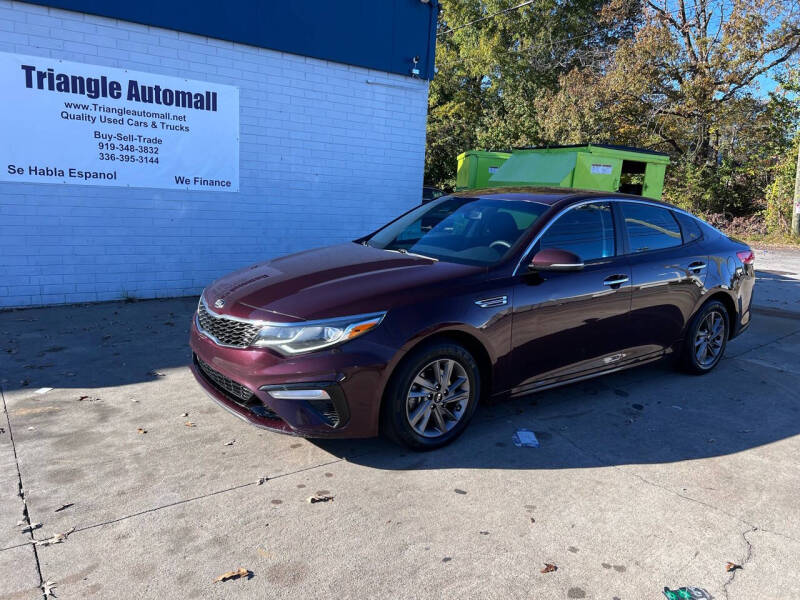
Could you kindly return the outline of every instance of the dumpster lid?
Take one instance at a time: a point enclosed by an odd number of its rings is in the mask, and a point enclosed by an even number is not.
[[[502,157],[507,158],[512,153],[509,151],[500,151],[494,150],[490,151],[474,150],[468,150],[458,155],[457,159],[462,159],[462,157],[470,156],[474,155],[488,157]]]
[[[548,155],[529,153],[514,153],[489,179],[489,183],[495,185],[524,185],[557,186],[569,176],[576,166],[578,152],[567,152]]]
[[[668,154],[659,152],[652,150],[639,148],[630,146],[609,144],[598,144],[587,143],[583,144],[556,145],[536,146],[531,146],[515,148],[517,150],[536,150],[559,149],[587,148],[591,147],[640,153],[665,157],[669,157]]]

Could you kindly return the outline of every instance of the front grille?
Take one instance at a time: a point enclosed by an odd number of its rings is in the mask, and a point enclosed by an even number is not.
[[[214,314],[206,308],[205,303],[201,300],[198,306],[197,317],[199,328],[222,345],[243,348],[250,346],[261,328],[259,324],[237,320]]]
[[[215,387],[236,403],[241,404],[246,404],[254,395],[253,391],[241,384],[225,376],[211,367],[211,366],[195,355],[196,362],[208,381]]]

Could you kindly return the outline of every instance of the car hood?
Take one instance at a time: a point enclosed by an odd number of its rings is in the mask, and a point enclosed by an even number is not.
[[[250,266],[230,274],[216,281],[205,290],[204,297],[210,309],[216,312],[242,318],[251,318],[282,322],[319,319],[384,311],[396,305],[415,301],[441,288],[437,283],[481,272],[484,268],[445,262],[374,248],[355,243],[347,243],[334,246],[306,251]]]

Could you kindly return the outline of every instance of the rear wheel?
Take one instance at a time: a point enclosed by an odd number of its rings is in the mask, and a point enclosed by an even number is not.
[[[720,301],[710,301],[701,308],[690,323],[684,343],[682,361],[685,370],[694,374],[704,374],[710,372],[721,360],[725,350],[729,333],[729,316],[725,307]]]
[[[480,378],[478,366],[471,354],[463,347],[455,343],[439,342],[419,348],[404,360],[393,377],[384,400],[384,426],[387,433],[398,442],[415,450],[428,450],[441,447],[451,442],[463,432],[472,416],[479,400]]]

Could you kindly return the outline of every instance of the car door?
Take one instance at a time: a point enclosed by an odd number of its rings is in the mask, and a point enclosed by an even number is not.
[[[643,202],[623,201],[618,203],[622,217],[626,236],[625,241],[631,265],[631,330],[636,337],[633,353],[640,356],[663,352],[681,339],[685,327],[702,295],[708,260],[701,241],[702,233],[690,217],[683,216],[668,208]],[[679,218],[687,221],[681,225]]]
[[[584,202],[571,208],[557,218],[543,233],[529,255],[525,257],[514,282],[513,297],[512,349],[516,378],[515,393],[547,385],[585,373],[609,368],[616,363],[625,362],[626,334],[630,303],[630,267],[620,245],[611,202]],[[583,260],[584,266],[580,271],[528,271],[527,266],[535,253],[549,247],[573,252]]]

